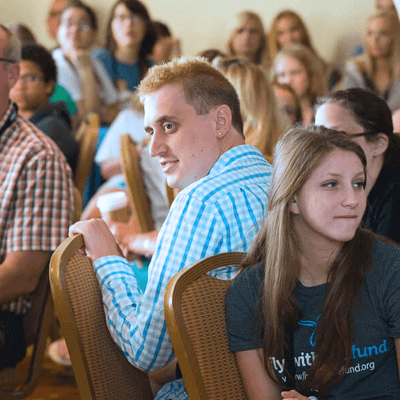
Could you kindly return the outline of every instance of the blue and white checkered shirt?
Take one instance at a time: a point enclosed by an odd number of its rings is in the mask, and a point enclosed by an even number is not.
[[[95,261],[94,266],[101,287],[106,315],[111,334],[130,362],[145,371],[155,370],[164,366],[173,359],[174,355],[164,319],[163,303],[166,286],[172,276],[189,264],[209,256],[224,252],[247,251],[259,229],[267,213],[267,204],[272,168],[256,148],[248,145],[243,145],[232,148],[220,157],[206,176],[181,191],[173,203],[167,218],[160,231],[157,241],[157,248],[149,267],[149,278],[145,293],[141,292],[131,268],[125,259],[115,256],[106,256]],[[188,398],[181,379],[170,385],[174,393],[166,394],[167,386],[159,394],[165,393],[166,398],[177,399]],[[230,279],[236,271],[229,268],[217,272],[216,276],[222,279]]]

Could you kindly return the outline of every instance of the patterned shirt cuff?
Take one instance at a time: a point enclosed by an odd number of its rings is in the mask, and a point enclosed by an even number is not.
[[[104,256],[94,261],[93,266],[97,277],[101,285],[102,286],[109,277],[112,276],[115,278],[118,275],[127,277],[125,276],[129,275],[134,276],[134,274],[131,267],[125,258],[118,256]]]

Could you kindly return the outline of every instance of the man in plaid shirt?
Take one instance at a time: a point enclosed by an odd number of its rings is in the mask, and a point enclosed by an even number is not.
[[[22,316],[30,307],[29,295],[36,287],[43,272],[48,265],[51,253],[68,234],[68,227],[72,220],[73,208],[71,171],[63,155],[56,145],[43,133],[19,116],[16,105],[9,100],[9,92],[18,80],[19,73],[20,47],[18,41],[4,26],[0,25],[0,369],[13,366],[25,356],[24,336],[22,326]]]
[[[113,338],[131,363],[146,371],[159,370],[173,360],[174,354],[165,324],[163,302],[166,287],[171,277],[186,266],[205,257],[224,252],[247,251],[259,229],[267,212],[268,193],[270,181],[271,167],[255,147],[245,145],[238,97],[233,87],[221,73],[201,59],[183,59],[154,67],[140,85],[139,92],[144,101],[145,115],[145,129],[151,136],[150,155],[157,157],[170,186],[181,189],[170,210],[157,238],[156,250],[149,266],[149,280],[144,293],[140,290],[132,270],[126,260],[118,256],[117,245],[103,220],[91,220],[78,223],[70,228],[70,233],[80,233],[84,235],[86,253],[93,261],[95,270],[101,286],[108,325]],[[182,380],[178,379],[164,386],[157,394],[157,399],[188,399]],[[150,375],[166,381],[175,379],[174,370],[167,367]],[[214,275],[222,279],[232,278],[235,272],[231,267],[216,271]]]

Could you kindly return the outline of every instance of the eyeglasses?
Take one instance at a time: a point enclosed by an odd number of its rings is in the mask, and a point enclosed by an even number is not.
[[[113,18],[113,20],[119,23],[124,23],[124,22],[129,20],[133,25],[135,25],[141,22],[142,20],[140,17],[134,14],[118,14],[120,15],[115,15]]]
[[[17,61],[9,59],[4,58],[0,58],[0,61],[4,62],[13,63],[17,63]]]
[[[88,32],[91,28],[90,24],[89,24],[85,22],[77,22],[77,23],[68,20],[61,23],[61,26],[63,26],[66,28],[70,28],[74,26],[75,26],[79,29],[85,32]]]
[[[365,132],[352,134],[348,134],[352,137],[350,138],[358,137],[374,135],[379,133],[381,132],[373,131],[367,131]]]
[[[38,75],[32,74],[28,74],[20,76],[19,75],[19,80],[23,82],[24,84],[28,84],[35,83],[41,81],[42,81],[42,77]]]

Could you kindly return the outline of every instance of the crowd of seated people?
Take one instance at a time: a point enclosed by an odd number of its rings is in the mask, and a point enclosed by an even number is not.
[[[94,9],[81,1],[53,0],[47,19],[49,34],[58,44],[50,51],[38,44],[32,31],[18,21],[0,29],[0,62],[7,88],[0,104],[0,132],[10,130],[9,120],[34,136],[45,148],[62,160],[64,214],[55,241],[41,247],[12,246],[14,230],[6,237],[11,249],[4,247],[2,266],[40,249],[37,272],[41,272],[49,254],[66,235],[65,226],[71,224],[71,180],[80,148],[74,138],[78,123],[91,111],[100,114],[102,129],[94,162],[104,184],[92,183],[81,221],[70,228],[70,234],[83,233],[86,253],[91,260],[101,285],[110,333],[131,363],[150,374],[155,399],[188,399],[167,330],[163,313],[163,295],[170,277],[194,261],[226,251],[249,251],[243,265],[246,269],[234,282],[226,299],[228,334],[249,399],[325,399],[336,398],[395,399],[400,397],[400,381],[393,369],[400,361],[400,320],[397,316],[399,254],[395,243],[400,243],[400,140],[395,131],[400,124],[400,22],[391,0],[377,0],[377,10],[366,22],[364,53],[349,59],[340,73],[323,59],[313,44],[306,22],[297,11],[283,9],[266,28],[261,15],[247,9],[237,14],[224,49],[205,49],[196,57],[181,57],[180,41],[166,24],[152,20],[150,7],[138,0],[118,0],[111,6],[103,47],[97,46],[98,17]],[[99,195],[113,191],[127,191],[121,164],[120,137],[128,132],[141,152],[141,167],[156,229],[143,235],[131,224],[121,232],[103,220],[96,204]],[[357,362],[352,346],[365,347],[384,342],[386,351],[371,375],[344,374]],[[1,342],[1,334],[13,323],[21,336],[20,315],[30,307],[25,299],[21,312],[15,313],[7,302],[0,314],[0,349],[21,347],[22,340]],[[280,368],[269,360],[286,358],[315,351],[315,360],[308,370],[293,362]],[[18,36],[23,45],[21,56],[8,55],[6,46]],[[1,200],[6,210],[24,205],[5,191]],[[165,183],[180,191],[169,210]],[[62,339],[51,349],[68,362],[68,352]],[[231,279],[237,271],[230,268],[215,273],[222,279]],[[24,351],[10,357],[10,367],[21,361]],[[372,333],[367,333],[365,312],[371,312]],[[148,261],[139,267],[137,259],[145,257]],[[27,289],[10,295],[26,295]],[[382,386],[383,376],[387,376],[387,387]],[[385,297],[386,290],[393,294],[390,300]],[[314,340],[306,340],[310,330]]]

